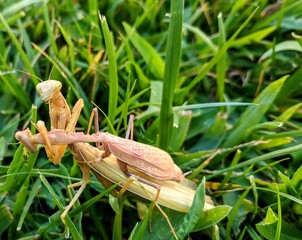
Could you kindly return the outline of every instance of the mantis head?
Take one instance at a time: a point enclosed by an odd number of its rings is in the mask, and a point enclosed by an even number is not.
[[[49,80],[42,82],[37,85],[36,88],[36,89],[43,101],[48,102],[55,93],[59,92],[62,86],[61,82],[54,80]]]

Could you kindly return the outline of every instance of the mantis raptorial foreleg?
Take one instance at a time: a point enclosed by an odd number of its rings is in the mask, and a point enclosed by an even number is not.
[[[37,130],[44,136],[46,144],[45,145],[44,144],[47,155],[52,162],[56,165],[60,163],[62,158],[63,157],[67,147],[67,145],[52,145],[50,142],[47,134],[48,132],[43,121],[38,121],[36,125]],[[75,105],[72,111],[72,113],[68,123],[67,124],[66,129],[65,129],[67,133],[69,132],[73,132],[81,111],[84,105],[82,99],[79,99]]]

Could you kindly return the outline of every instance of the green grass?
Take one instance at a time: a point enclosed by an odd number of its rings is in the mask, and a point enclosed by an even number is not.
[[[44,120],[49,128],[48,106],[44,104],[35,91],[35,87],[40,80],[54,79],[63,82],[62,91],[70,107],[80,98],[84,99],[85,106],[78,123],[78,131],[84,131],[87,127],[92,108],[96,105],[100,110],[101,125],[102,131],[110,131],[124,137],[129,113],[135,114],[135,139],[140,142],[160,146],[170,153],[177,165],[193,180],[199,185],[194,203],[188,214],[183,214],[164,208],[171,221],[179,238],[236,239],[301,239],[302,206],[301,193],[302,123],[301,104],[302,46],[301,42],[302,1],[288,0],[277,8],[271,8],[267,0],[251,1],[190,1],[176,0],[170,5],[170,1],[80,1],[12,1],[0,2],[0,229],[2,239],[37,238],[48,239],[52,238],[61,239],[69,234],[69,238],[114,239],[132,238],[172,239],[169,227],[157,210],[152,215],[152,234],[148,228],[149,205],[129,196],[116,199],[108,195],[111,189],[105,189],[97,179],[92,176],[92,182],[84,192],[67,220],[68,232],[61,221],[60,214],[70,200],[66,186],[81,179],[81,172],[72,157],[71,153],[67,151],[60,165],[55,166],[47,159],[44,149],[32,155],[18,144],[14,137],[16,131],[28,127],[34,132],[33,121]],[[211,196],[217,208],[202,212],[204,193]],[[138,218],[145,215],[144,221]]]

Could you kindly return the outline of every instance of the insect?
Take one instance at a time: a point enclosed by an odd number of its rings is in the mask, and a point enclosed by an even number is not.
[[[89,166],[92,172],[97,173],[96,178],[102,177],[113,183],[118,182],[121,187],[123,187],[129,178],[122,172],[118,165],[116,157],[112,155],[99,161],[94,161],[97,159],[105,152],[87,143],[79,142],[74,143],[74,139],[80,136],[81,139],[83,136],[86,141],[93,141],[94,137],[90,135],[85,135],[82,133],[67,133],[63,130],[52,130],[47,133],[50,143],[54,145],[66,143],[69,143],[69,148],[77,161]],[[180,212],[187,212],[192,204],[193,198],[195,191],[191,188],[175,181],[168,181],[156,180],[137,171],[135,173],[140,176],[151,180],[160,185],[162,190],[158,202],[159,204]],[[29,129],[17,132],[18,138],[31,152],[35,152],[37,150],[35,145],[40,144],[45,145],[46,143],[44,137],[40,133],[32,135]],[[150,200],[150,196],[136,183],[130,185],[127,190],[145,199]],[[156,194],[156,189],[146,184],[142,183],[143,187],[152,195]],[[212,208],[210,204],[207,204],[204,209]],[[103,184],[107,187],[109,185]]]
[[[48,80],[38,84],[36,88],[42,100],[49,104],[49,113],[51,125],[51,129],[64,129],[68,132],[74,131],[75,125],[79,116],[79,114],[84,105],[82,99],[79,99],[74,108],[73,113],[74,111],[73,119],[71,119],[71,114],[70,109],[65,99],[60,90],[62,86],[61,82],[54,80]],[[52,145],[48,142],[46,133],[47,131],[43,121],[38,121],[36,125],[39,132],[43,133],[44,137],[46,137],[46,143],[45,148],[47,155],[52,162],[56,165],[60,163],[63,156],[66,150],[67,145]]]
[[[90,170],[104,183],[106,178],[113,182],[119,182],[121,178],[115,166],[113,174],[108,178],[108,174],[101,170],[101,163],[113,153],[118,159],[117,163],[120,169],[128,176],[134,176],[137,180],[154,188],[157,190],[155,201],[157,203],[162,185],[153,180],[170,180],[179,181],[184,179],[181,171],[174,163],[171,157],[164,151],[148,145],[121,138],[107,133],[103,133],[99,132],[91,135],[86,135],[82,133],[73,133],[74,129],[76,123],[84,102],[80,99],[76,104],[71,115],[64,97],[60,92],[61,85],[52,80],[48,80],[38,85],[37,90],[41,94],[42,98],[48,102],[50,107],[50,114],[52,130],[48,133],[43,121],[38,121],[36,126],[40,133],[32,136],[29,130],[16,133],[16,137],[21,143],[22,141],[31,152],[36,151],[36,144],[43,144],[50,159],[56,164],[60,162],[66,148],[69,144],[69,148],[77,161],[83,173],[83,181],[67,186],[70,187],[80,186],[80,188],[61,216],[63,222],[66,215],[90,180],[89,174]],[[134,186],[128,178],[124,184],[122,190],[128,189],[132,190],[135,194],[143,196],[147,199],[152,199],[144,193],[137,194],[138,189],[133,190]],[[81,142],[102,142],[102,148],[106,151],[97,153],[91,149],[94,147]],[[135,169],[128,170],[128,165]],[[111,176],[119,176],[116,180]],[[174,230],[169,222],[169,224],[173,233]],[[186,204],[190,206],[190,199]],[[151,161],[159,161],[157,164]],[[53,102],[53,98],[58,100]],[[59,154],[55,153],[59,149]],[[90,151],[95,153],[91,155]],[[172,205],[167,203],[168,207]],[[45,88],[48,88],[46,92]],[[63,148],[57,148],[58,146]]]
[[[178,166],[174,164],[173,160],[168,153],[158,148],[149,145],[118,137],[111,134],[98,132],[96,142],[102,142],[105,152],[101,158],[108,157],[112,152],[119,160],[119,166],[129,177],[131,174],[126,167],[128,165],[156,179],[163,180],[171,180],[180,181],[183,177],[182,172]],[[51,129],[66,129],[66,133],[73,131],[78,117],[82,107],[83,107],[82,99],[78,100],[73,111],[75,120],[70,121],[71,115],[70,110],[63,95],[60,91],[62,86],[61,82],[53,80],[48,80],[37,85],[37,91],[43,100],[47,103],[49,103],[49,112],[51,123]],[[47,144],[48,156],[54,164],[59,164],[67,146],[68,145],[57,145],[51,146]],[[44,123],[40,120],[37,124],[38,130],[43,133],[46,138]]]
[[[106,188],[110,187],[112,184],[116,183],[120,186],[120,190],[113,190],[112,195],[116,197],[120,197],[124,189],[131,193],[135,196],[148,201],[151,201],[158,192],[154,187],[147,184],[136,181],[129,181],[129,177],[121,170],[114,155],[105,158],[100,161],[96,161],[104,152],[93,146],[87,143],[78,142],[76,143],[69,144],[69,148],[75,159],[79,165],[82,171],[82,181],[80,182],[69,185],[68,188],[79,186],[80,187],[76,194],[66,208],[61,216],[63,222],[66,215],[80,195],[90,181],[89,172],[90,170],[95,175]],[[193,202],[195,190],[181,184],[175,181],[169,181],[155,180],[137,171],[133,170],[138,177],[146,178],[160,186],[161,190],[155,206],[157,207],[167,221],[173,234],[176,234],[169,219],[161,209],[159,205],[184,213],[188,212]],[[51,144],[62,143],[62,138],[69,142],[73,142],[78,133],[71,133],[67,134],[64,130],[53,130],[47,133]],[[38,144],[46,144],[44,137],[40,133],[38,134],[32,135],[31,143]],[[213,206],[209,198],[208,198],[203,210],[211,209]],[[25,130],[17,134],[22,136],[23,132],[26,140],[29,136],[28,131]],[[176,235],[173,236],[177,239]],[[82,133],[81,136],[85,136]]]

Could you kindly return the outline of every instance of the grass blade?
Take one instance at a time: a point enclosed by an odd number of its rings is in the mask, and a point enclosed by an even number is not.
[[[178,0],[176,1],[171,1],[171,18],[168,35],[166,56],[165,67],[162,96],[160,115],[159,136],[159,140],[158,144],[161,149],[167,149],[171,138],[173,126],[173,114],[172,107],[175,88],[179,73],[180,62],[181,52],[181,41],[182,25],[184,6],[184,0]]]
[[[106,49],[107,49],[109,65],[109,92],[108,113],[109,122],[114,123],[115,118],[118,99],[118,84],[117,67],[115,53],[115,49],[112,34],[109,29],[106,19],[106,18],[99,13],[99,17],[104,37]],[[108,124],[108,129],[112,134],[113,130],[110,124]]]
[[[204,206],[205,200],[205,178],[203,178],[203,179],[195,193],[195,194],[192,206],[189,211],[184,218],[182,223],[179,227],[176,233],[177,237],[180,239],[184,239],[186,235],[192,231],[197,223],[199,218],[200,213],[202,210]]]
[[[50,23],[49,14],[48,16],[49,10],[47,6],[47,1],[43,1],[43,13],[45,24],[46,29],[51,45],[53,52],[54,50],[55,55],[58,55],[58,49],[55,38],[53,34],[53,31]]]
[[[257,124],[265,113],[271,106],[280,90],[283,84],[287,78],[287,76],[285,76],[280,79],[275,81],[263,90],[259,96],[253,101],[258,106],[251,106],[247,108],[238,121],[234,129],[225,141],[224,147],[229,147],[234,146],[241,142],[246,136],[242,134],[247,132],[246,130]]]

